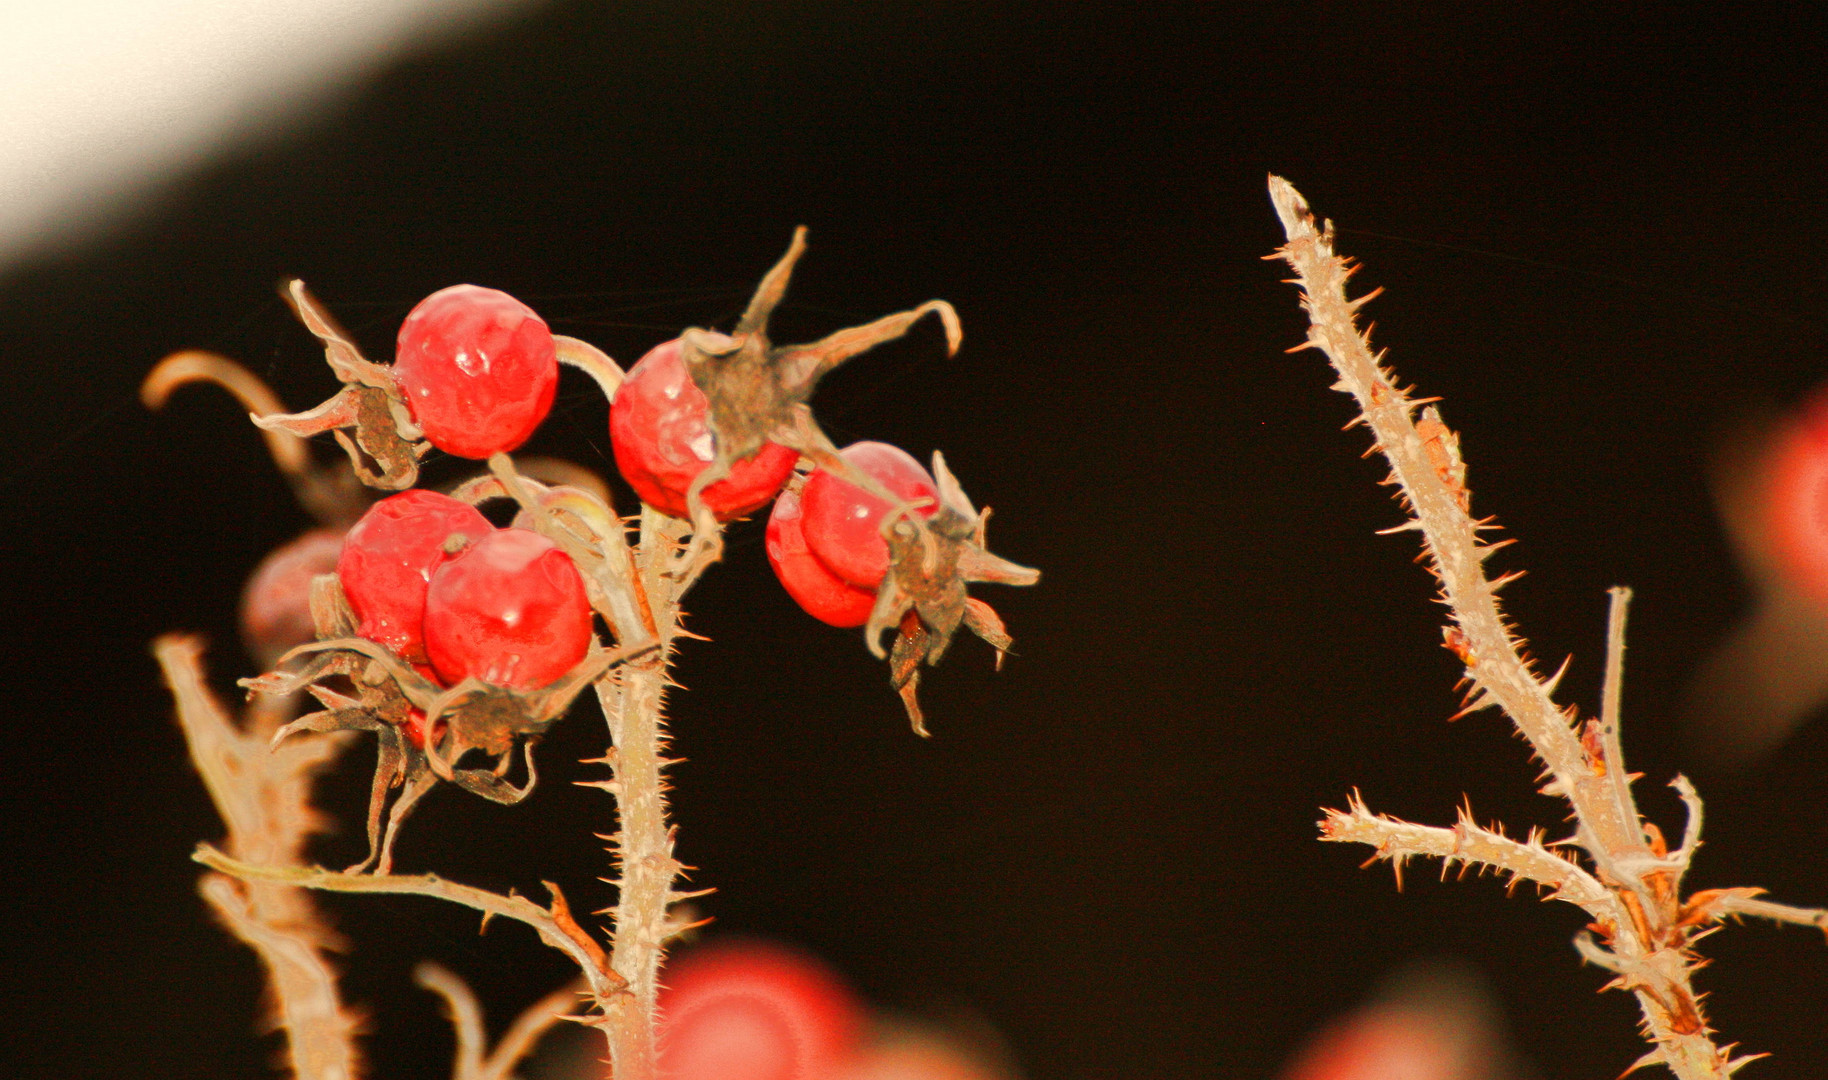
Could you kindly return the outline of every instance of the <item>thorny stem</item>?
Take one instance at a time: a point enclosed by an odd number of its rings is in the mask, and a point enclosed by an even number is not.
[[[596,683],[614,749],[604,760],[612,770],[612,781],[598,784],[617,796],[619,823],[610,843],[618,865],[618,900],[614,910],[615,939],[609,965],[628,983],[628,993],[619,998],[605,1024],[617,1080],[651,1080],[655,1076],[653,1018],[656,1012],[659,971],[666,943],[679,929],[667,918],[675,880],[682,868],[673,856],[673,835],[666,818],[663,710],[673,638],[679,631],[679,595],[686,585],[666,572],[688,524],[643,507],[635,589],[645,596],[660,637],[660,649],[646,660],[621,667],[614,678]]]
[[[1473,691],[1470,708],[1498,704],[1548,767],[1544,792],[1566,797],[1576,814],[1576,840],[1590,855],[1606,893],[1584,902],[1611,951],[1583,938],[1582,956],[1618,975],[1613,984],[1636,994],[1653,1048],[1637,1065],[1665,1064],[1682,1080],[1721,1080],[1746,1063],[1715,1044],[1691,981],[1693,916],[1679,902],[1676,886],[1698,839],[1692,827],[1676,861],[1651,840],[1637,811],[1617,743],[1626,592],[1614,592],[1603,717],[1583,734],[1550,696],[1556,678],[1538,678],[1500,611],[1496,592],[1511,576],[1490,580],[1482,563],[1499,545],[1481,545],[1477,532],[1490,524],[1473,519],[1458,440],[1433,407],[1414,417],[1429,401],[1413,398],[1393,381],[1356,325],[1356,311],[1377,294],[1348,299],[1345,286],[1354,268],[1334,252],[1332,225],[1317,226],[1303,197],[1285,180],[1272,176],[1268,187],[1289,242],[1275,255],[1293,266],[1311,326],[1304,347],[1323,350],[1340,376],[1335,388],[1353,394],[1413,518],[1400,527],[1417,529],[1452,616],[1445,643],[1462,660]],[[1458,846],[1464,829],[1406,834],[1419,827],[1371,817],[1360,804],[1350,813],[1331,812],[1322,829],[1327,838],[1374,841],[1383,857],[1441,854],[1425,841],[1454,837],[1453,858],[1478,857]],[[1494,860],[1514,875],[1537,876]],[[1699,821],[1690,787],[1691,826]]]
[[[1710,914],[1715,918],[1742,916],[1761,918],[1777,922],[1811,926],[1828,934],[1828,909],[1806,908],[1761,900],[1751,896],[1730,893],[1713,900],[1707,905]]]
[[[313,778],[347,742],[334,736],[292,740],[274,749],[270,738],[285,717],[278,709],[251,709],[247,724],[239,726],[208,689],[202,672],[202,644],[194,636],[168,635],[155,641],[154,652],[177,704],[178,717],[192,757],[228,829],[227,846],[242,858],[278,867],[299,868],[306,839],[321,828],[323,819],[309,804]],[[294,885],[209,874],[200,882],[200,891],[230,931],[254,950],[266,967],[273,1005],[272,1022],[287,1033],[287,1060],[296,1080],[354,1080],[362,1066],[354,1041],[359,1022],[343,1005],[335,974],[325,955],[339,940],[321,921],[310,898]]]
[[[1512,718],[1549,769],[1552,790],[1569,798],[1579,815],[1580,841],[1603,871],[1620,855],[1648,851],[1637,821],[1622,819],[1601,774],[1596,777],[1577,734],[1522,655],[1499,608],[1497,592],[1502,583],[1487,579],[1482,562],[1497,548],[1479,543],[1479,523],[1470,516],[1457,438],[1430,409],[1419,426],[1411,414],[1428,403],[1411,397],[1396,385],[1356,326],[1356,311],[1377,293],[1348,301],[1345,287],[1353,269],[1333,251],[1331,230],[1318,230],[1300,194],[1283,179],[1271,178],[1272,196],[1289,240],[1281,254],[1297,272],[1312,326],[1305,347],[1323,349],[1341,377],[1336,388],[1353,394],[1413,512],[1462,640],[1449,643],[1461,655],[1474,686]]]

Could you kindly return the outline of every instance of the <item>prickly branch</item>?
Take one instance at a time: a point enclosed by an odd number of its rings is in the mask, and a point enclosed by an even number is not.
[[[327,824],[310,802],[315,776],[336,757],[348,740],[342,735],[315,736],[273,747],[272,738],[286,714],[269,703],[249,708],[239,724],[209,690],[202,668],[202,645],[194,636],[168,635],[155,641],[154,654],[177,704],[177,714],[193,760],[228,830],[226,846],[239,858],[293,871],[302,868],[305,842]],[[204,876],[198,888],[227,928],[257,953],[265,966],[272,1005],[270,1023],[285,1032],[287,1062],[297,1080],[353,1080],[362,1063],[354,1041],[360,1019],[344,1006],[328,954],[340,942],[323,922],[307,892],[288,882],[239,880],[220,872]]]
[[[1756,901],[1757,889],[1705,890],[1683,898],[1680,887],[1699,842],[1702,803],[1685,777],[1673,781],[1689,810],[1687,834],[1674,852],[1637,810],[1619,734],[1627,589],[1613,589],[1602,712],[1582,724],[1574,708],[1558,706],[1551,697],[1561,674],[1538,676],[1500,608],[1497,591],[1519,574],[1488,577],[1483,564],[1503,543],[1482,543],[1479,533],[1494,527],[1490,519],[1473,518],[1458,439],[1430,402],[1399,386],[1356,323],[1356,312],[1381,290],[1349,300],[1345,285],[1358,267],[1335,253],[1331,223],[1318,227],[1303,197],[1285,180],[1272,176],[1268,188],[1289,242],[1273,256],[1293,267],[1310,323],[1307,340],[1291,352],[1315,347],[1325,353],[1340,376],[1334,388],[1352,394],[1390,473],[1410,520],[1386,532],[1420,531],[1425,558],[1451,614],[1444,644],[1465,664],[1466,712],[1496,705],[1517,727],[1544,766],[1542,792],[1568,800],[1576,825],[1569,843],[1585,851],[1591,870],[1549,849],[1538,832],[1521,842],[1476,826],[1466,812],[1452,829],[1424,827],[1371,813],[1355,795],[1346,811],[1328,810],[1320,826],[1323,840],[1369,844],[1400,873],[1405,859],[1422,856],[1499,872],[1515,883],[1529,881],[1586,910],[1593,922],[1575,943],[1583,958],[1617,976],[1606,987],[1630,990],[1639,1002],[1651,1050],[1631,1068],[1662,1063],[1683,1080],[1724,1079],[1758,1055],[1736,1058],[1715,1040],[1690,977],[1702,965],[1691,946],[1715,924],[1731,915],[1754,915],[1828,928],[1828,913]]]

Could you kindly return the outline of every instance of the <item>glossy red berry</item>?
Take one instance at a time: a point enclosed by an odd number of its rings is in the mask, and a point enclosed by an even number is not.
[[[775,501],[766,530],[766,554],[777,577],[791,597],[808,613],[832,626],[848,628],[865,625],[876,601],[875,592],[847,583],[831,571],[808,549],[803,531],[802,501],[799,493],[790,489],[782,492]]]
[[[800,496],[804,507],[802,525],[808,548],[830,571],[852,585],[876,590],[889,569],[889,551],[879,529],[891,503],[821,469],[810,474]],[[858,442],[839,452],[846,462],[883,484],[889,491],[911,503],[921,504],[915,512],[930,518],[939,509],[936,481],[916,459],[893,445],[877,442]]]
[[[862,1009],[845,987],[824,965],[795,951],[760,943],[737,943],[698,949],[670,966],[660,1000],[660,1066],[665,1080],[833,1080],[855,1052],[862,1025]]]
[[[673,517],[688,518],[686,495],[692,482],[715,458],[716,445],[707,421],[708,401],[683,364],[680,341],[673,340],[654,347],[631,368],[613,398],[610,413],[610,433],[618,469],[644,503]],[[729,476],[706,487],[701,497],[718,520],[730,520],[756,511],[772,500],[789,478],[800,454],[770,441],[753,456],[733,463]]]
[[[593,634],[592,615],[583,580],[569,557],[551,541],[529,530],[510,528],[490,532],[447,560],[433,573],[426,595],[424,624],[425,644],[432,665],[443,682],[453,686],[471,676],[494,685],[521,690],[541,689],[559,679],[585,658]]]
[[[393,372],[414,419],[432,444],[456,456],[478,459],[517,448],[528,439],[549,412],[558,383],[556,348],[548,325],[528,307],[504,292],[472,285],[456,285],[432,294],[413,309],[401,327]]]
[[[357,634],[383,645],[411,663],[422,664],[427,660],[422,627],[428,583],[434,570],[447,558],[446,543],[455,534],[473,542],[493,531],[491,523],[471,505],[431,491],[412,489],[375,503],[347,533],[336,569],[345,596],[358,622]]]

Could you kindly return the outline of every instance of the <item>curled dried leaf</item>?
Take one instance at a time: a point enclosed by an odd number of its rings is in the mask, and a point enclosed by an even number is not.
[[[368,486],[397,491],[413,486],[418,474],[418,460],[431,449],[413,418],[391,369],[367,361],[334,319],[298,279],[287,284],[283,294],[306,327],[324,345],[327,361],[344,387],[329,400],[303,413],[255,415],[253,421],[264,430],[283,432],[303,438],[331,431],[348,455],[355,474]]]

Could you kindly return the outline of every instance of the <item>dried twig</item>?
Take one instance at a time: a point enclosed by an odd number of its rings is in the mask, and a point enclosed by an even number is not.
[[[1518,574],[1488,578],[1482,563],[1503,544],[1483,544],[1478,535],[1493,523],[1473,517],[1458,439],[1435,407],[1398,386],[1356,324],[1356,312],[1378,292],[1348,300],[1345,285],[1356,268],[1334,252],[1332,225],[1317,226],[1302,196],[1282,178],[1270,177],[1270,193],[1289,241],[1275,256],[1293,266],[1311,326],[1304,347],[1323,350],[1341,377],[1335,388],[1353,394],[1412,519],[1392,531],[1421,531],[1426,561],[1452,614],[1444,643],[1465,665],[1467,712],[1495,704],[1513,721],[1545,766],[1543,792],[1567,799],[1575,815],[1574,842],[1587,853],[1592,872],[1542,846],[1538,833],[1522,844],[1473,825],[1466,814],[1452,830],[1418,826],[1371,814],[1355,796],[1347,811],[1329,810],[1321,825],[1323,839],[1369,843],[1399,868],[1411,855],[1434,856],[1536,882],[1589,912],[1597,940],[1584,934],[1575,944],[1585,959],[1616,974],[1613,985],[1636,995],[1653,1049],[1634,1065],[1663,1064],[1684,1080],[1727,1077],[1750,1060],[1716,1044],[1690,977],[1700,964],[1690,947],[1710,923],[1731,914],[1750,914],[1824,926],[1824,914],[1750,899],[1758,890],[1714,890],[1681,900],[1679,885],[1699,844],[1701,801],[1683,777],[1674,782],[1690,813],[1682,846],[1669,853],[1659,830],[1643,821],[1634,800],[1619,738],[1625,622],[1629,590],[1613,589],[1601,716],[1581,724],[1573,707],[1558,707],[1550,697],[1559,676],[1538,677],[1500,610],[1496,592]]]
[[[233,859],[205,843],[193,853],[193,859],[220,872],[249,881],[270,881],[308,889],[339,892],[417,895],[433,897],[474,908],[488,917],[502,917],[523,923],[535,930],[543,941],[571,957],[583,971],[591,992],[607,1010],[623,992],[623,981],[610,970],[603,950],[570,916],[569,909],[557,887],[546,883],[554,898],[551,908],[543,908],[522,896],[501,894],[452,882],[434,875],[389,875],[342,873],[315,868],[283,867],[250,864]]]
[[[177,704],[178,717],[194,761],[228,829],[227,847],[241,857],[279,868],[299,868],[305,841],[325,823],[309,802],[313,778],[347,743],[341,736],[318,736],[271,747],[272,734],[285,717],[276,708],[253,708],[245,726],[236,723],[206,686],[201,665],[202,645],[194,636],[168,635],[155,641],[154,652]],[[304,891],[285,883],[239,881],[215,873],[203,877],[199,890],[231,932],[257,952],[266,968],[273,1001],[272,1023],[286,1032],[288,1062],[297,1080],[349,1080],[359,1074],[361,1062],[354,1042],[360,1020],[342,1004],[335,973],[324,953],[339,944]]]
[[[685,868],[673,857],[674,837],[666,812],[664,704],[673,639],[681,633],[679,598],[690,582],[668,574],[690,524],[644,507],[635,557],[636,580],[630,583],[641,597],[660,636],[660,649],[645,662],[628,665],[596,686],[613,746],[598,762],[611,768],[611,779],[587,784],[611,793],[617,801],[618,827],[607,839],[617,868],[618,903],[601,914],[612,914],[616,931],[610,967],[628,983],[629,991],[619,1003],[624,1013],[610,1013],[607,1030],[618,1080],[652,1080],[655,1047],[651,1018],[656,1014],[660,971],[666,944],[685,927],[669,919],[670,904],[689,895],[673,892],[674,881]]]
[[[569,984],[550,993],[524,1011],[509,1028],[492,1054],[488,1048],[481,1007],[467,983],[443,966],[426,961],[415,970],[415,981],[444,999],[453,1027],[457,1046],[451,1080],[512,1080],[514,1067],[530,1052],[540,1037],[556,1023],[565,1018],[569,1008],[585,987],[581,981]]]

